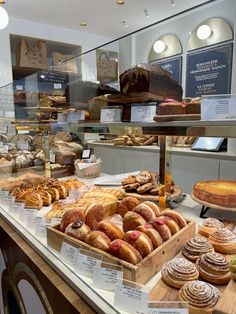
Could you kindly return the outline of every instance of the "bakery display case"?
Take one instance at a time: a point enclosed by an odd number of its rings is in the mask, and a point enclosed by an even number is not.
[[[234,313],[230,305],[226,308],[225,302],[230,296],[231,303],[235,304],[235,284],[229,271],[234,274],[234,261],[230,262],[236,252],[235,219],[235,182],[223,184],[215,178],[214,194],[208,184],[208,196],[199,201],[203,189],[197,194],[192,184],[193,195],[183,195],[186,191],[172,173],[172,145],[178,143],[177,136],[182,137],[182,145],[198,136],[236,138],[236,126],[235,117],[206,120],[200,119],[200,99],[189,98],[182,102],[183,88],[167,72],[157,65],[147,64],[147,58],[142,58],[138,55],[139,47],[133,47],[124,54],[122,49],[136,38],[138,42],[141,31],[99,48],[103,51],[118,52],[119,81],[111,79],[112,75],[102,79],[107,85],[97,81],[97,49],[77,57],[76,63],[83,64],[81,77],[56,69],[44,70],[25,78],[24,90],[18,90],[16,83],[1,89],[3,113],[0,146],[0,204],[1,238],[5,240],[1,245],[1,280],[4,299],[0,299],[1,310],[12,313],[18,311],[23,313],[32,306],[24,293],[26,286],[32,292],[28,294],[37,301],[37,309],[50,313],[56,312],[107,313],[138,313],[141,307],[143,313],[152,313],[153,304],[162,309],[166,308],[165,302],[173,302],[173,309],[187,306],[190,313]],[[134,150],[130,163],[134,164],[142,144],[149,155],[147,144],[159,145],[152,163],[146,160],[146,169],[138,169],[138,173],[125,174],[115,171],[116,176],[108,176],[101,171],[101,165],[108,163],[114,170],[119,159],[124,164],[127,156],[121,154],[120,144]],[[99,134],[114,141],[115,157],[91,159],[89,147],[80,134]],[[202,219],[197,215],[201,210],[202,202],[215,203],[215,199],[222,202],[214,207],[221,221],[214,218]],[[137,50],[137,62],[131,62],[131,57]],[[135,300],[134,309],[127,306]],[[218,188],[223,195],[216,196]],[[204,6],[196,9],[198,14]]]

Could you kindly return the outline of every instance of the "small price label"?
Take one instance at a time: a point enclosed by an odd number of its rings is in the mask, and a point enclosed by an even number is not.
[[[52,218],[51,221],[51,226],[53,226],[57,225],[61,223],[61,218]]]
[[[80,111],[74,112],[69,112],[67,117],[67,121],[70,123],[77,123],[79,121],[84,121],[85,119],[85,112],[81,110]]]
[[[13,111],[5,111],[5,117],[8,118],[14,118],[15,114]]]
[[[6,126],[0,126],[0,134],[6,134],[8,129],[8,127]]]
[[[67,122],[67,113],[58,113],[57,121],[60,122]]]
[[[28,142],[24,141],[17,141],[17,149],[22,150],[29,150],[29,146]]]
[[[18,130],[18,132],[17,130],[18,134],[29,134],[29,130]]]
[[[78,253],[78,249],[75,247],[71,245],[64,241],[62,244],[61,250],[60,253],[60,258],[67,263],[72,266],[76,265],[75,264],[76,258]]]
[[[189,310],[187,309],[171,308],[152,308],[148,309],[148,314],[188,314],[189,312]]]
[[[114,264],[103,263],[102,267],[96,266],[95,266],[93,274],[93,283],[94,287],[110,291],[114,291],[115,286],[118,282],[123,280],[123,268],[122,266],[112,265]]]
[[[28,214],[26,222],[27,227],[33,230],[36,228],[37,222],[37,213],[36,211],[32,211],[32,212]]]
[[[131,122],[153,122],[154,117],[156,114],[156,104],[152,104],[148,105],[132,105],[131,108]]]
[[[99,254],[98,254],[81,249],[78,252],[75,265],[75,272],[91,278],[93,275],[94,268],[101,265],[102,256]]]
[[[28,219],[28,216],[32,214],[35,210],[35,209],[28,208],[24,208],[22,213],[23,214],[19,216],[21,217],[19,217],[22,222],[26,224]]]
[[[24,203],[18,203],[14,202],[12,205],[12,213],[16,214],[17,215],[22,215],[22,214],[24,210]]]
[[[121,122],[121,108],[103,108],[101,109],[100,122],[103,123],[108,123]]]
[[[149,294],[146,290],[145,292],[144,286],[140,285],[124,280],[122,285],[122,282],[118,283],[115,287],[115,292],[114,305],[122,310],[132,313],[141,314],[146,314],[148,311],[148,302]]]
[[[56,159],[56,155],[54,153],[50,152],[50,161],[51,163],[55,163]]]
[[[202,97],[201,104],[201,119],[204,120],[208,120],[229,119],[235,119],[236,117],[236,96],[234,95],[231,95],[227,96],[206,96]]]
[[[46,237],[47,224],[46,223],[43,218],[44,217],[36,217],[36,221],[35,232],[36,237],[40,237],[42,238]]]
[[[155,301],[157,302],[153,301],[148,303],[148,314],[188,314],[189,312],[189,306],[187,302],[183,301]]]
[[[61,89],[62,89],[62,84],[60,83],[54,83],[54,89],[58,89],[56,90]]]
[[[16,90],[19,91],[23,91],[24,89],[23,85],[16,85]]]
[[[87,150],[83,150],[82,155],[82,159],[86,159],[90,158],[91,152],[91,150],[89,149],[85,149]]]

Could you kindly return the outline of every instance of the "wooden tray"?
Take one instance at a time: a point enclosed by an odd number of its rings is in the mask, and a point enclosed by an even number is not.
[[[131,196],[135,197],[140,200],[143,201],[157,201],[159,200],[159,196],[155,196],[146,194],[141,194],[129,192],[127,192],[122,189],[121,188],[122,193],[126,196]],[[176,186],[174,187],[174,191],[171,195],[171,199],[174,200],[181,195],[182,191],[182,189],[180,187]]]
[[[145,284],[147,282],[161,269],[163,264],[167,261],[171,259],[179,253],[183,246],[185,242],[191,238],[196,232],[196,223],[193,221],[187,220],[187,225],[176,234],[172,236],[169,240],[165,242],[159,247],[146,257],[139,263],[136,266],[115,257],[108,253],[104,252],[76,239],[65,234],[59,230],[59,225],[52,227],[47,227],[47,244],[51,247],[58,251],[62,250],[61,249],[62,243],[65,240],[76,247],[81,248],[101,254],[103,257],[103,262],[111,263],[121,265],[123,266],[124,274],[124,279],[136,282],[141,284]]]
[[[154,118],[155,121],[158,122],[175,121],[184,121],[195,120],[199,120],[201,119],[201,115],[199,114],[181,114],[177,115],[156,115]]]
[[[231,211],[235,212],[236,210],[236,208],[228,207],[221,206],[209,203],[201,200],[194,196],[192,192],[191,195],[190,193],[192,199],[198,203],[205,206],[213,209],[217,209],[227,211]]]

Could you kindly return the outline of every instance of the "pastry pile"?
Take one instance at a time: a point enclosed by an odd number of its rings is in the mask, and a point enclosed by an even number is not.
[[[158,196],[160,191],[160,187],[159,176],[157,173],[148,171],[143,171],[136,175],[130,175],[124,179],[123,179],[121,183],[123,188],[125,192],[132,192],[137,193],[143,195],[147,194],[150,195]],[[171,185],[171,190],[173,193],[174,189],[174,182],[172,182]]]
[[[177,212],[170,210],[166,210],[161,213],[158,207],[155,203],[147,201],[142,203],[137,199],[133,197],[125,197],[116,207],[116,211],[111,212],[111,207],[108,211],[104,202],[105,193],[100,191],[92,191],[87,193],[79,200],[74,203],[72,208],[63,215],[60,227],[61,231],[100,250],[108,252],[121,259],[134,265],[138,263],[164,242],[171,238],[172,235],[176,233],[186,225],[186,220]],[[120,214],[121,224],[112,223],[107,217],[115,213]],[[110,205],[115,196],[110,194]],[[103,200],[98,198],[99,195],[103,195]]]
[[[157,136],[143,135],[122,135],[112,140],[112,143],[115,145],[128,146],[144,146],[153,144],[158,142],[158,138]]]

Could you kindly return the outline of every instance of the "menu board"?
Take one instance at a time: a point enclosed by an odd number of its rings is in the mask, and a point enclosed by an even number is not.
[[[191,53],[187,54],[187,62],[186,85],[186,91],[185,95],[191,97],[197,97],[203,95],[226,94],[230,94],[231,90],[232,63],[233,47],[233,43],[229,43],[219,46],[215,46],[207,49],[201,50]]]
[[[167,58],[160,60],[152,62],[152,64],[156,64],[160,66],[164,69],[170,72],[171,77],[175,80],[181,85],[182,83],[182,56],[177,56],[179,57],[171,58]]]

